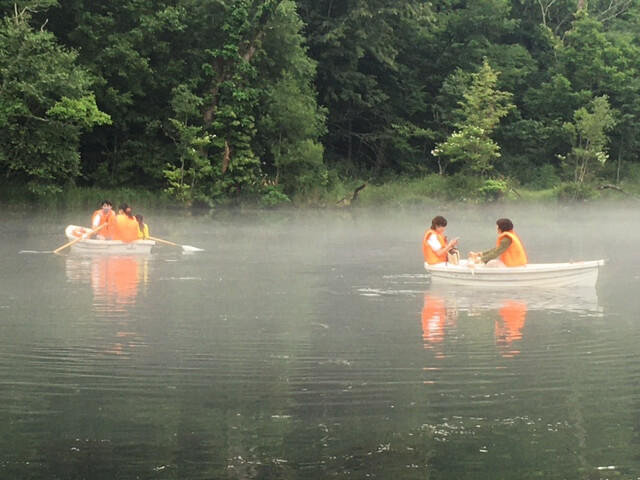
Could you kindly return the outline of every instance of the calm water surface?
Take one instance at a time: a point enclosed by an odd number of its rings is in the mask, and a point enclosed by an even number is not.
[[[154,236],[206,249],[198,254],[184,254],[180,248],[157,245],[150,256],[112,257],[23,252],[52,250],[65,243],[63,226],[88,223],[88,212],[55,216],[6,215],[0,224],[0,479],[284,479],[365,478],[397,479],[640,479],[640,253],[637,244],[640,209],[583,206],[579,209],[447,208],[429,212],[280,213],[240,214],[232,218],[145,214]],[[511,217],[534,262],[606,258],[596,289],[489,291],[431,287],[422,265],[420,242],[428,219],[442,213],[449,219],[448,235],[461,237],[461,251],[489,248],[495,241],[495,218]]]

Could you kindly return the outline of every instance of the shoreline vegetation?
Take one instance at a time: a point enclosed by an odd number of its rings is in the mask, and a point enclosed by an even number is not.
[[[458,175],[449,177],[433,174],[422,178],[397,178],[385,181],[367,180],[348,180],[336,182],[329,188],[298,195],[290,200],[275,202],[258,195],[249,195],[212,207],[206,204],[182,203],[163,192],[155,192],[142,188],[118,188],[72,187],[51,194],[34,196],[25,186],[3,185],[0,191],[0,203],[5,211],[22,211],[36,208],[44,211],[89,210],[96,207],[105,198],[112,199],[115,203],[126,202],[143,210],[155,209],[188,211],[193,213],[222,211],[239,209],[290,210],[309,208],[328,210],[387,207],[404,208],[452,203],[480,206],[499,203],[508,204],[552,204],[593,202],[598,203],[610,202],[619,203],[640,201],[640,183],[623,183],[616,185],[605,182],[589,185],[579,185],[572,183],[562,183],[549,188],[539,189],[511,185],[508,181],[487,181],[471,176]]]
[[[544,9],[532,8],[533,2],[510,0],[435,2],[410,1],[330,2],[303,0],[228,0],[193,2],[68,2],[44,1],[0,2],[0,194],[0,201],[10,208],[33,205],[46,208],[93,208],[103,197],[145,206],[211,211],[234,208],[340,208],[456,202],[466,204],[636,199],[640,192],[640,28],[640,2],[616,0],[546,2]]]

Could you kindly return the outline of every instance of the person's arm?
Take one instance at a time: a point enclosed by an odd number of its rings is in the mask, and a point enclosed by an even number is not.
[[[457,244],[458,238],[453,239],[447,243],[444,247],[441,246],[438,240],[436,235],[432,233],[428,238],[427,242],[437,256],[443,255],[453,248]]]
[[[511,244],[511,239],[506,235],[500,242],[498,246],[486,251],[481,253],[481,262],[485,263],[495,258],[497,258],[508,249]]]

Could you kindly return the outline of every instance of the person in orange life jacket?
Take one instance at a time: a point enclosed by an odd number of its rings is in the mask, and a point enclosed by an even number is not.
[[[519,237],[513,230],[513,224],[508,218],[501,218],[496,221],[498,236],[495,247],[489,250],[482,252],[469,252],[469,259],[475,261],[485,263],[487,267],[512,267],[525,266],[528,262],[526,252]]]
[[[101,201],[101,209],[95,211],[92,216],[91,224],[91,228],[94,229],[104,224],[107,224],[96,234],[96,238],[100,240],[111,240],[115,232],[116,216],[112,209],[113,205],[111,201],[107,200]]]
[[[137,221],[133,215],[130,207],[126,204],[122,204],[119,208],[119,212],[116,216],[116,226],[114,236],[114,240],[120,240],[124,242],[130,242],[138,240],[138,234],[139,226]]]
[[[426,231],[423,238],[423,242],[422,246],[425,263],[432,264],[442,263],[447,261],[447,253],[455,249],[458,242],[458,237],[448,242],[444,234],[447,224],[447,220],[441,216],[437,216],[432,219],[431,228]]]

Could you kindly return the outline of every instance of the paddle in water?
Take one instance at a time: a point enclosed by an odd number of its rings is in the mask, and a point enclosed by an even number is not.
[[[182,245],[172,242],[158,238],[149,236],[149,239],[161,243],[173,246],[180,247],[186,252],[197,252],[204,251],[204,249],[188,245]]]

